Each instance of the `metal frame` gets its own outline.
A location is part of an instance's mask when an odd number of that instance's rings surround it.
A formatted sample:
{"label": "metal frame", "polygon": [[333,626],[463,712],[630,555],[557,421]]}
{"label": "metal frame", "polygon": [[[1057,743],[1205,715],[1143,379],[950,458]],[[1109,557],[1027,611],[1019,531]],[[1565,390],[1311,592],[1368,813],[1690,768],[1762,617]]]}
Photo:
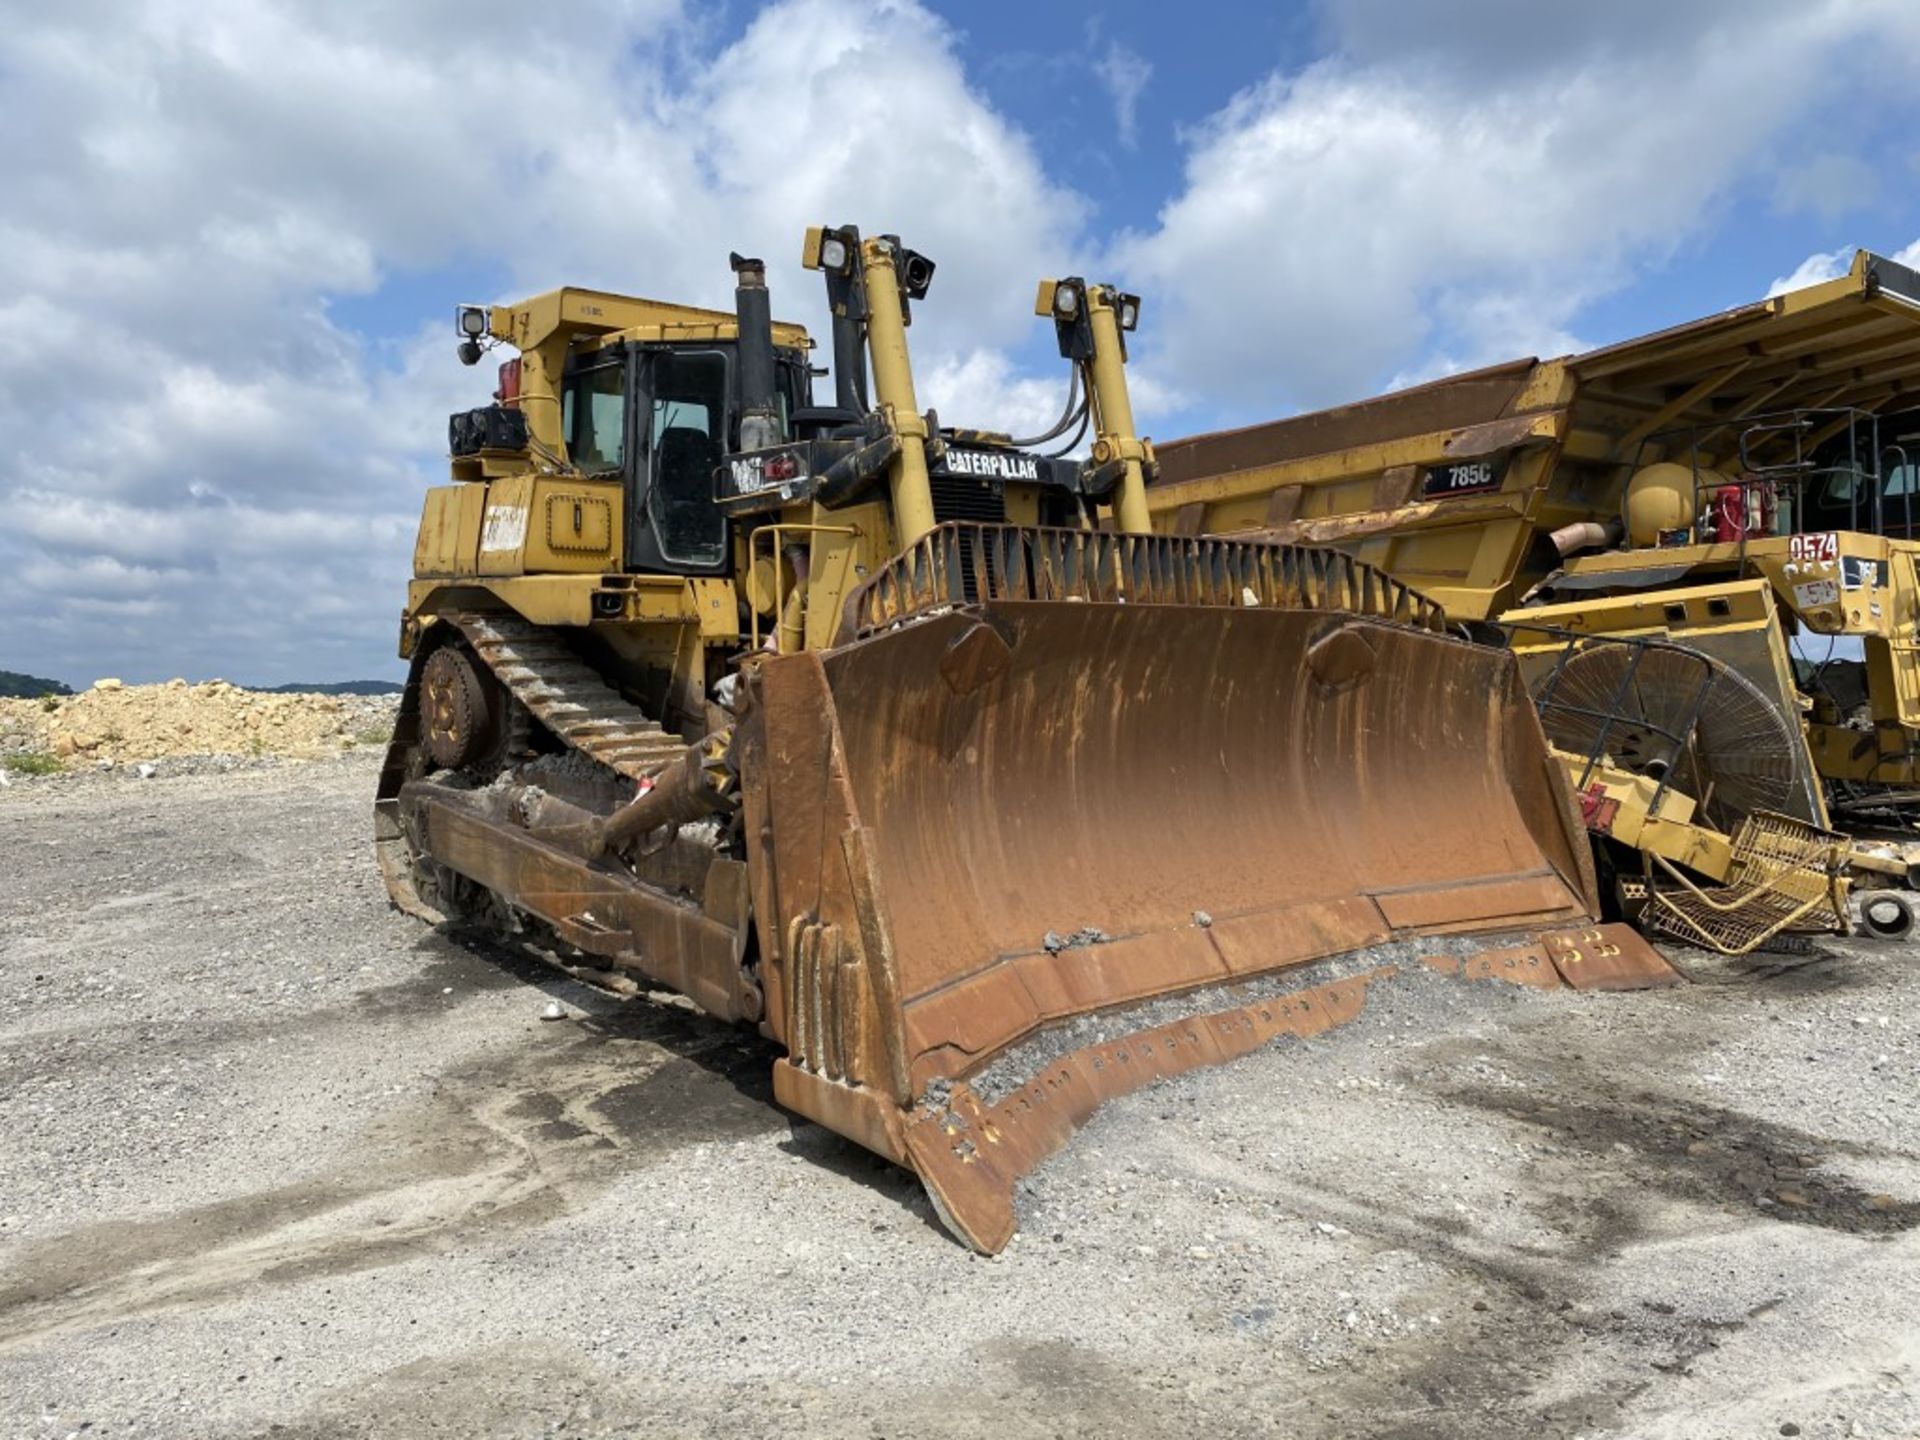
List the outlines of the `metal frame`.
{"label": "metal frame", "polygon": [[[1884,513],[1888,476],[1913,467],[1915,462],[1904,443],[1892,442],[1879,447],[1878,491],[1881,501],[1881,535],[1886,535]],[[1915,539],[1914,495],[1916,487],[1910,483],[1901,497],[1902,523],[1903,534],[1900,538]],[[1897,457],[1890,469],[1885,462],[1889,455]]]}
{"label": "metal frame", "polygon": [[1847,925],[1846,837],[1773,812],[1757,811],[1745,820],[1734,840],[1732,878],[1727,885],[1705,890],[1662,856],[1651,856],[1657,869],[1681,887],[1681,894],[1650,889],[1649,909],[1656,927],[1674,937],[1731,956],[1745,955],[1785,931],[1808,928],[1802,923],[1824,906],[1828,916],[1816,929],[1823,933],[1845,933]]}
{"label": "metal frame", "polygon": [[[857,536],[861,533],[856,527],[841,525],[824,525],[802,522],[782,522],[757,526],[749,534],[748,572],[759,556],[759,540],[764,535],[770,539],[769,550],[774,569],[774,611],[770,631],[778,647],[781,624],[781,609],[786,588],[782,583],[786,564],[780,537],[786,533],[823,534]],[[747,606],[750,615],[749,636],[751,653],[757,653],[761,646],[760,611],[749,601]]]}

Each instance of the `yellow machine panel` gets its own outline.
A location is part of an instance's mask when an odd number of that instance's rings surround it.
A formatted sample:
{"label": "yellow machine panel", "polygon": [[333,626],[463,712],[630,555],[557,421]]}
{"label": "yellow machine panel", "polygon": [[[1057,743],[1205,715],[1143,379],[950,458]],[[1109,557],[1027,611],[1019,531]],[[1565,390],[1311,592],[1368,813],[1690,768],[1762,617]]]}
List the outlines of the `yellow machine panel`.
{"label": "yellow machine panel", "polygon": [[523,574],[528,569],[525,559],[530,510],[533,505],[537,478],[529,473],[495,480],[486,486],[477,560],[477,573],[482,576],[509,576]]}
{"label": "yellow machine panel", "polygon": [[486,487],[470,483],[430,488],[426,494],[414,558],[414,574],[424,577],[450,577],[473,574]]}
{"label": "yellow machine panel", "polygon": [[[1785,770],[1773,808],[1824,828],[1829,818],[1807,742],[1804,710],[1796,685],[1788,646],[1767,581],[1758,579],[1635,595],[1593,599],[1514,610],[1498,618],[1514,627],[1512,643],[1531,687],[1537,691],[1545,669],[1558,658],[1564,643],[1555,632],[1626,639],[1655,638],[1683,645],[1722,664],[1737,679],[1720,681],[1723,687],[1746,683],[1741,693],[1764,703],[1779,721],[1749,736],[1750,749],[1766,744],[1771,761]],[[1705,704],[1724,708],[1734,697],[1709,692]]]}
{"label": "yellow machine panel", "polygon": [[618,484],[542,479],[535,482],[530,501],[531,514],[539,516],[539,524],[529,523],[521,568],[533,572],[599,571],[617,567],[616,537],[619,533],[622,497]]}
{"label": "yellow machine panel", "polygon": [[543,497],[545,555],[539,556],[536,562],[585,554],[599,560],[611,554],[615,529],[614,517],[619,497],[617,488],[604,486],[601,494],[575,489],[547,490]]}

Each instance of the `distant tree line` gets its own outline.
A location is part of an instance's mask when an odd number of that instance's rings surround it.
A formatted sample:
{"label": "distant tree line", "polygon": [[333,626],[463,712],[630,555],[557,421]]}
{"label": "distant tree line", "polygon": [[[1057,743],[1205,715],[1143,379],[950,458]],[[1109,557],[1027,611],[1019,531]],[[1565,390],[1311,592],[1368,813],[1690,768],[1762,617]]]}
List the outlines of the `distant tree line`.
{"label": "distant tree line", "polygon": [[47,695],[69,695],[73,693],[69,686],[59,681],[0,669],[0,698],[36,698]]}
{"label": "distant tree line", "polygon": [[[256,687],[264,693],[314,693],[326,695],[375,695],[399,693],[403,688],[398,682],[374,680],[357,680],[341,682],[290,683],[271,687]],[[0,698],[37,698],[48,695],[69,696],[74,693],[70,687],[59,681],[0,669]]]}

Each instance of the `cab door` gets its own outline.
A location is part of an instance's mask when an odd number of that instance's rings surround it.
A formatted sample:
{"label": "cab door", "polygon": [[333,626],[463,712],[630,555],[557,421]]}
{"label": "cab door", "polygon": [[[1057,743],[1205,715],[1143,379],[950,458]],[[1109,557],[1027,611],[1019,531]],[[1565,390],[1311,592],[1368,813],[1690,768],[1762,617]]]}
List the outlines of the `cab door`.
{"label": "cab door", "polygon": [[730,437],[731,356],[726,348],[636,347],[634,396],[630,412],[633,458],[627,514],[627,569],[636,571],[683,574],[724,574],[730,563],[728,524],[714,500],[714,473],[724,461]]}

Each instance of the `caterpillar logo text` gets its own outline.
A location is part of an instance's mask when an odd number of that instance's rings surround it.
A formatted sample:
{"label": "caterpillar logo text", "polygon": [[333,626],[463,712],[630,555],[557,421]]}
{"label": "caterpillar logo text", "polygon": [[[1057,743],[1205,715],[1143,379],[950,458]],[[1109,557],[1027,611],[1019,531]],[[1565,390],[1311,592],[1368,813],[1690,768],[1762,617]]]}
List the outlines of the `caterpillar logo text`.
{"label": "caterpillar logo text", "polygon": [[1038,463],[1035,457],[1017,453],[960,449],[949,445],[946,454],[946,467],[953,472],[1010,481],[1036,481],[1039,477]]}

